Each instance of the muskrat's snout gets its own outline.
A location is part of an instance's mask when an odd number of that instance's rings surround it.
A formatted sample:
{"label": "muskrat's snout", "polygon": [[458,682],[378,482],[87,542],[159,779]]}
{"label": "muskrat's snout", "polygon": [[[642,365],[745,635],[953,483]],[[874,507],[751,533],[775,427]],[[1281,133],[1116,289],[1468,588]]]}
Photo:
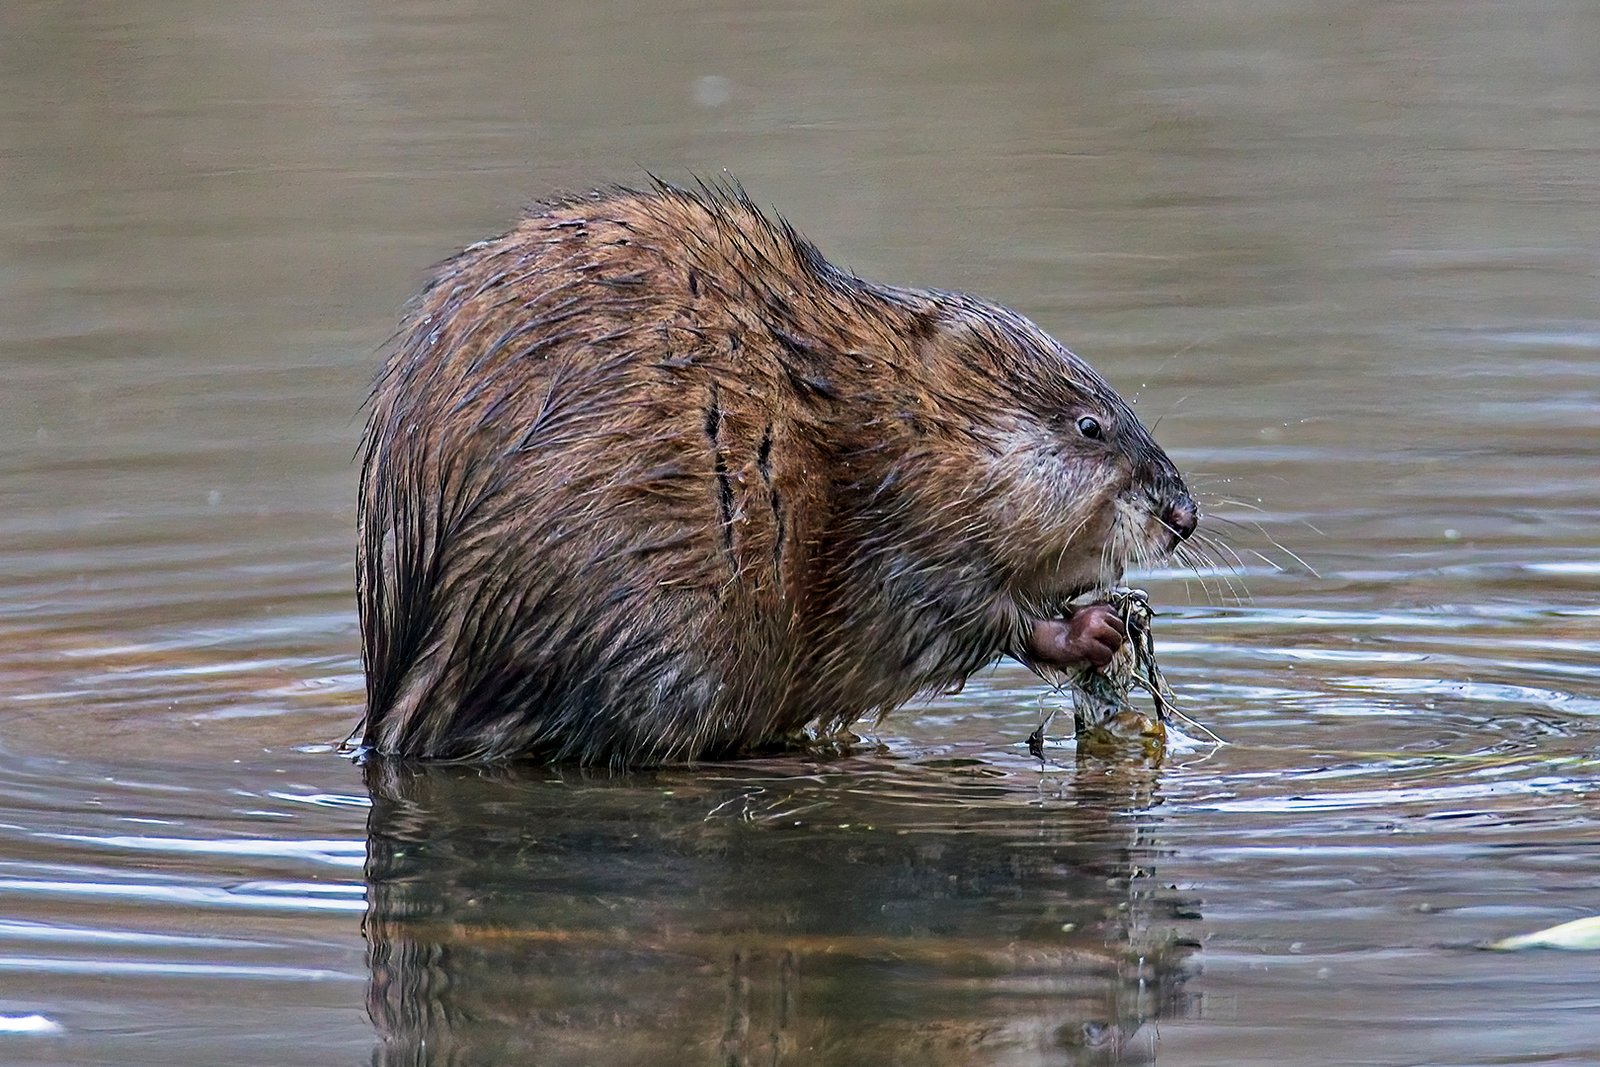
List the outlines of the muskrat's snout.
{"label": "muskrat's snout", "polygon": [[1129,426],[1136,441],[1133,450],[1138,458],[1133,468],[1133,482],[1141,499],[1146,550],[1164,557],[1170,555],[1197,530],[1200,517],[1199,508],[1179,470],[1142,425],[1130,418]]}
{"label": "muskrat's snout", "polygon": [[1199,513],[1197,504],[1187,492],[1180,490],[1169,497],[1161,514],[1161,521],[1171,534],[1170,541],[1167,547],[1168,552],[1175,550],[1179,544],[1193,534],[1198,525]]}

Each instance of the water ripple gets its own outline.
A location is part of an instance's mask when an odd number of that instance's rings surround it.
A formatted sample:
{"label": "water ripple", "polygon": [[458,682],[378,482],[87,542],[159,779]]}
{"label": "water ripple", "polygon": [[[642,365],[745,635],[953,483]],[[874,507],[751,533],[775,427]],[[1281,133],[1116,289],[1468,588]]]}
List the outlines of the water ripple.
{"label": "water ripple", "polygon": [[36,836],[108,848],[181,854],[295,858],[338,867],[361,867],[365,859],[366,845],[364,841],[271,839],[199,839],[135,836],[107,836],[43,833]]}
{"label": "water ripple", "polygon": [[254,892],[238,892],[230,889],[206,886],[146,884],[142,883],[66,881],[38,879],[0,878],[0,892],[39,895],[148,901],[178,905],[283,911],[335,911],[362,912],[366,906],[360,896],[364,888],[353,884],[346,893],[332,899],[322,894],[286,894]]}

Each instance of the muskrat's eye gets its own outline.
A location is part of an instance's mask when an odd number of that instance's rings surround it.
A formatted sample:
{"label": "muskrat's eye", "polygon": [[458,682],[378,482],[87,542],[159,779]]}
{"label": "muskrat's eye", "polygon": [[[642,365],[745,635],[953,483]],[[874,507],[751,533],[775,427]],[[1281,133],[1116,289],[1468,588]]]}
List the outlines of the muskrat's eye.
{"label": "muskrat's eye", "polygon": [[1076,427],[1084,437],[1094,440],[1099,440],[1103,438],[1103,429],[1099,420],[1089,415],[1084,415],[1077,420]]}

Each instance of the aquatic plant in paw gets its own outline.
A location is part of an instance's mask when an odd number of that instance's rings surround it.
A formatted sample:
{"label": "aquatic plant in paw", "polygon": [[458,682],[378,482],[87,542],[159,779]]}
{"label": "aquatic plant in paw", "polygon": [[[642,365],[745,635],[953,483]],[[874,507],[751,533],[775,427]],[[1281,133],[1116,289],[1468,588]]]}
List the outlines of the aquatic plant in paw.
{"label": "aquatic plant in paw", "polygon": [[[1111,606],[1122,622],[1127,637],[1110,662],[1101,667],[1087,665],[1074,672],[1065,686],[1071,695],[1074,717],[1074,735],[1080,754],[1117,755],[1136,747],[1147,758],[1159,761],[1166,751],[1169,721],[1175,717],[1187,720],[1211,742],[1220,743],[1216,735],[1176,711],[1174,697],[1155,658],[1152,624],[1155,612],[1144,589],[1118,587],[1108,592],[1102,601]],[[1052,709],[1028,739],[1029,751],[1038,758],[1043,756],[1046,729],[1054,714]],[[1148,694],[1155,715],[1146,714],[1131,698],[1136,689]]]}

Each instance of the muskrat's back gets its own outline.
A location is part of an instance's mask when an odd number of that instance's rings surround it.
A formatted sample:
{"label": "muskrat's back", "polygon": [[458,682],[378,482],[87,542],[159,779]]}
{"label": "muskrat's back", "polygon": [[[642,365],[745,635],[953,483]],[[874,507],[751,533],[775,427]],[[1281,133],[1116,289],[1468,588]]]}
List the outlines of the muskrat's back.
{"label": "muskrat's back", "polygon": [[[643,763],[747,752],[784,741],[809,724],[829,728],[960,681],[1004,651],[1026,658],[1020,627],[1101,579],[1109,534],[1075,512],[1116,488],[1080,469],[1047,492],[1030,488],[1040,471],[1005,460],[1054,405],[1085,396],[1137,426],[1110,387],[1020,316],[961,296],[878,287],[836,269],[784,224],[767,219],[738,192],[661,188],[649,193],[611,192],[541,207],[505,236],[472,246],[442,266],[415,306],[374,388],[361,480],[357,585],[369,696],[362,742],[379,752],[438,758],[532,757]],[[1123,450],[1128,483],[1177,477],[1140,427]],[[1069,582],[1033,572],[1078,551],[1095,559]]]}

